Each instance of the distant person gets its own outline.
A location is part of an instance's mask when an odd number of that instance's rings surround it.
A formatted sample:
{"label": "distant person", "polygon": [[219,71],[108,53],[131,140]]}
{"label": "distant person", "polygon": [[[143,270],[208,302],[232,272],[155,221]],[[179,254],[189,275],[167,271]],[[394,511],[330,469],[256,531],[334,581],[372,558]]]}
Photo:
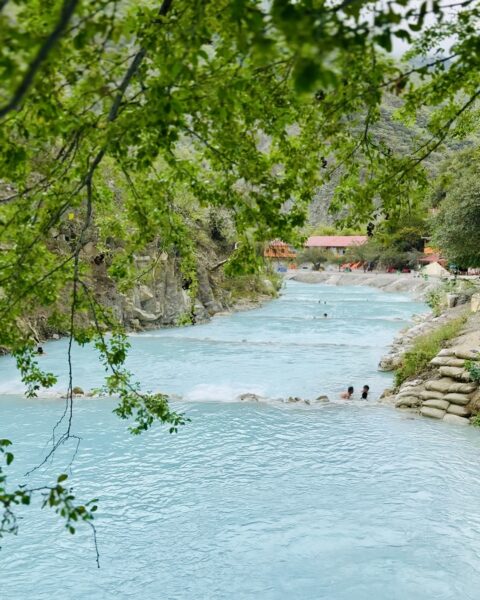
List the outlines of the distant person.
{"label": "distant person", "polygon": [[361,396],[362,400],[366,400],[368,399],[369,387],[368,385],[364,385],[363,388]]}
{"label": "distant person", "polygon": [[325,312],[323,315],[324,318],[327,318],[328,316],[327,312],[326,314]]}
{"label": "distant person", "polygon": [[38,346],[37,350],[37,354],[40,355],[44,355],[45,353],[42,347],[40,346]]}
{"label": "distant person", "polygon": [[354,388],[353,386],[349,386],[346,392],[341,393],[340,398],[345,399],[350,399],[352,396],[354,392]]}

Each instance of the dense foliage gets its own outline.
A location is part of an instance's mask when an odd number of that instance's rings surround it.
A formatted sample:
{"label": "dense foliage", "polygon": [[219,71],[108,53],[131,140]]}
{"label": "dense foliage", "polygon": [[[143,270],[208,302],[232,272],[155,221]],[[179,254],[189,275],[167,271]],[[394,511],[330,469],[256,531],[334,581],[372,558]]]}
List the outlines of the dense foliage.
{"label": "dense foliage", "polygon": [[[231,274],[257,262],[256,242],[278,237],[294,242],[296,227],[304,223],[308,205],[319,185],[340,173],[331,208],[358,222],[411,205],[427,179],[421,165],[450,135],[461,139],[472,128],[480,86],[477,4],[464,0],[453,19],[439,0],[419,3],[402,0],[384,3],[361,0],[334,3],[321,0],[216,0],[153,0],[97,0],[5,0],[0,3],[0,226],[0,345],[15,353],[29,393],[54,382],[54,375],[41,373],[34,356],[32,335],[19,325],[22,315],[45,306],[74,343],[93,342],[107,371],[106,392],[120,396],[118,416],[133,420],[132,431],[141,432],[158,419],[175,431],[185,418],[171,410],[166,396],[148,394],[134,385],[124,365],[128,343],[112,314],[99,304],[92,287],[92,266],[83,249],[92,239],[101,252],[111,256],[107,273],[120,286],[130,286],[134,256],[149,242],[177,256],[193,296],[195,292],[196,258],[181,205],[224,207],[234,214],[237,248],[227,268]],[[400,116],[411,122],[423,106],[437,107],[426,124],[428,136],[412,140],[407,156],[401,154],[386,140],[373,137],[371,130],[380,117],[382,96],[388,91],[404,97]],[[69,352],[70,381],[62,432],[51,451],[71,438],[74,375]],[[398,66],[388,58],[396,39],[411,43],[410,58],[417,57],[416,66]],[[0,482],[0,502],[7,511],[11,497],[3,478]]]}
{"label": "dense foliage", "polygon": [[454,264],[461,269],[480,266],[480,183],[478,175],[478,152],[457,171],[453,171],[453,175],[443,189],[442,199],[438,211],[432,223],[433,233],[433,243],[440,248],[450,263]]}

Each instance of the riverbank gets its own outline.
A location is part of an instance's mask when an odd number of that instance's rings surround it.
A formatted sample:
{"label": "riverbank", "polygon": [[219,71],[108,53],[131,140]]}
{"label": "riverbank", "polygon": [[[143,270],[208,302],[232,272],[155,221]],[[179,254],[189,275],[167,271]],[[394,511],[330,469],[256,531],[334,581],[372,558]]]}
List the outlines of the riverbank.
{"label": "riverbank", "polygon": [[422,416],[460,425],[468,425],[475,420],[480,412],[480,395],[479,382],[474,370],[480,370],[480,313],[471,311],[469,304],[445,310],[439,317],[429,315],[397,337],[392,346],[391,352],[380,361],[379,370],[396,371],[397,386],[385,391],[381,400],[394,406],[399,409],[409,411]]}
{"label": "riverbank", "polygon": [[435,289],[441,282],[439,278],[433,278],[425,279],[413,273],[392,274],[388,273],[370,272],[365,273],[361,272],[339,272],[325,271],[321,272],[309,271],[294,271],[286,274],[285,278],[290,279],[304,283],[309,283],[313,284],[318,283],[337,286],[363,286],[374,287],[387,292],[405,292],[410,293],[417,298],[423,297],[426,293]]}

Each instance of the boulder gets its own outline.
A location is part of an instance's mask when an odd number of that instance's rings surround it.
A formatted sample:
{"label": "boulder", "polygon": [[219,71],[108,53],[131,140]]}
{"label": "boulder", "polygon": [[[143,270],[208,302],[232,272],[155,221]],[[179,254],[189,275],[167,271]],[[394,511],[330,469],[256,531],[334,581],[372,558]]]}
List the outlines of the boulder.
{"label": "boulder", "polygon": [[475,349],[459,349],[455,350],[455,355],[458,359],[471,360],[480,360],[480,351]]}
{"label": "boulder", "polygon": [[430,363],[435,366],[449,366],[463,368],[464,366],[464,360],[454,357],[445,357],[437,356],[431,360]]}
{"label": "boulder", "polygon": [[436,380],[431,380],[426,382],[425,386],[426,390],[435,391],[446,393],[450,391],[450,387],[452,383],[454,383],[452,379],[444,377],[444,378]]}
{"label": "boulder", "polygon": [[444,416],[446,412],[447,411],[431,407],[421,407],[420,412],[423,416],[431,418],[439,419],[443,419]]}
{"label": "boulder", "polygon": [[74,386],[76,387],[73,387],[72,392],[74,395],[84,395],[84,392],[82,388],[78,386]]}
{"label": "boulder", "polygon": [[459,295],[457,294],[456,294],[451,293],[447,294],[447,304],[448,308],[454,308],[459,302]]}
{"label": "boulder", "polygon": [[240,401],[251,402],[257,402],[261,400],[261,397],[256,394],[252,393],[246,393],[242,394],[238,397]]}
{"label": "boulder", "polygon": [[460,425],[470,425],[470,423],[469,419],[465,418],[456,415],[454,414],[448,413],[444,415],[443,421],[444,421],[451,424]]}
{"label": "boulder", "polygon": [[262,279],[262,283],[264,290],[267,294],[275,295],[276,291],[275,287],[272,282],[269,279],[266,278]]}
{"label": "boulder", "polygon": [[141,303],[150,300],[154,299],[154,295],[151,289],[146,285],[142,284],[137,287],[137,290],[138,298]]}
{"label": "boulder", "polygon": [[421,388],[406,387],[406,388],[402,387],[400,391],[397,395],[396,394],[398,400],[399,399],[403,397],[411,396],[420,397],[420,395],[423,391],[423,389]]}
{"label": "boulder", "polygon": [[473,392],[477,389],[477,387],[475,383],[465,383],[453,382],[450,386],[448,391],[450,392],[469,394]]}
{"label": "boulder", "polygon": [[134,330],[140,330],[141,328],[141,324],[139,320],[134,318],[130,320],[130,327]]}
{"label": "boulder", "polygon": [[456,367],[444,366],[439,369],[441,376],[451,377],[458,380],[466,382],[470,381],[470,373],[462,368]]}
{"label": "boulder", "polygon": [[475,313],[480,311],[480,293],[477,293],[472,295],[471,299],[470,304],[471,311]]}
{"label": "boulder", "polygon": [[435,399],[431,399],[423,402],[423,407],[431,407],[436,408],[442,410],[447,410],[450,404],[447,400]]}
{"label": "boulder", "polygon": [[469,406],[474,414],[476,414],[480,413],[480,390],[478,390],[473,394],[472,394]]}
{"label": "boulder", "polygon": [[151,313],[149,313],[135,306],[132,309],[132,313],[134,317],[135,318],[141,322],[150,322],[157,321],[160,317],[162,315],[158,315]]}
{"label": "boulder", "polygon": [[321,395],[315,399],[315,402],[329,402],[329,400],[328,396],[324,395]]}
{"label": "boulder", "polygon": [[455,351],[452,349],[450,348],[441,349],[437,356],[446,357],[450,357],[455,356]]}
{"label": "boulder", "polygon": [[390,354],[383,357],[380,361],[377,368],[380,371],[388,372],[393,370],[400,365],[400,356],[397,354]]}
{"label": "boulder", "polygon": [[470,397],[464,394],[456,393],[450,393],[446,394],[444,399],[454,404],[464,406],[468,404],[470,400]]}
{"label": "boulder", "polygon": [[410,408],[417,407],[421,404],[421,400],[417,397],[413,396],[405,396],[401,398],[400,398],[395,402],[395,406],[398,408]]}
{"label": "boulder", "polygon": [[462,417],[468,417],[471,415],[471,411],[467,407],[454,404],[452,404],[448,407],[447,411],[448,413],[456,415]]}
{"label": "boulder", "polygon": [[422,392],[421,392],[419,396],[424,401],[432,399],[439,400],[443,399],[444,397],[444,393],[436,391],[426,390]]}
{"label": "boulder", "polygon": [[423,386],[423,380],[419,379],[415,379],[405,382],[402,386],[402,388],[414,387]]}

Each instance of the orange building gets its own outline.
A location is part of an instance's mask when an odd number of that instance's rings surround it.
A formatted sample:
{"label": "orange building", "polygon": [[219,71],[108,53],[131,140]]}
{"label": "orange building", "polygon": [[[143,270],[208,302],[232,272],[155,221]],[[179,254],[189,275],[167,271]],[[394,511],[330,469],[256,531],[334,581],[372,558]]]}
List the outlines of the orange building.
{"label": "orange building", "polygon": [[264,251],[264,257],[270,260],[276,269],[282,271],[287,268],[297,268],[294,262],[296,257],[296,252],[293,247],[280,240],[274,240],[268,244]]}

